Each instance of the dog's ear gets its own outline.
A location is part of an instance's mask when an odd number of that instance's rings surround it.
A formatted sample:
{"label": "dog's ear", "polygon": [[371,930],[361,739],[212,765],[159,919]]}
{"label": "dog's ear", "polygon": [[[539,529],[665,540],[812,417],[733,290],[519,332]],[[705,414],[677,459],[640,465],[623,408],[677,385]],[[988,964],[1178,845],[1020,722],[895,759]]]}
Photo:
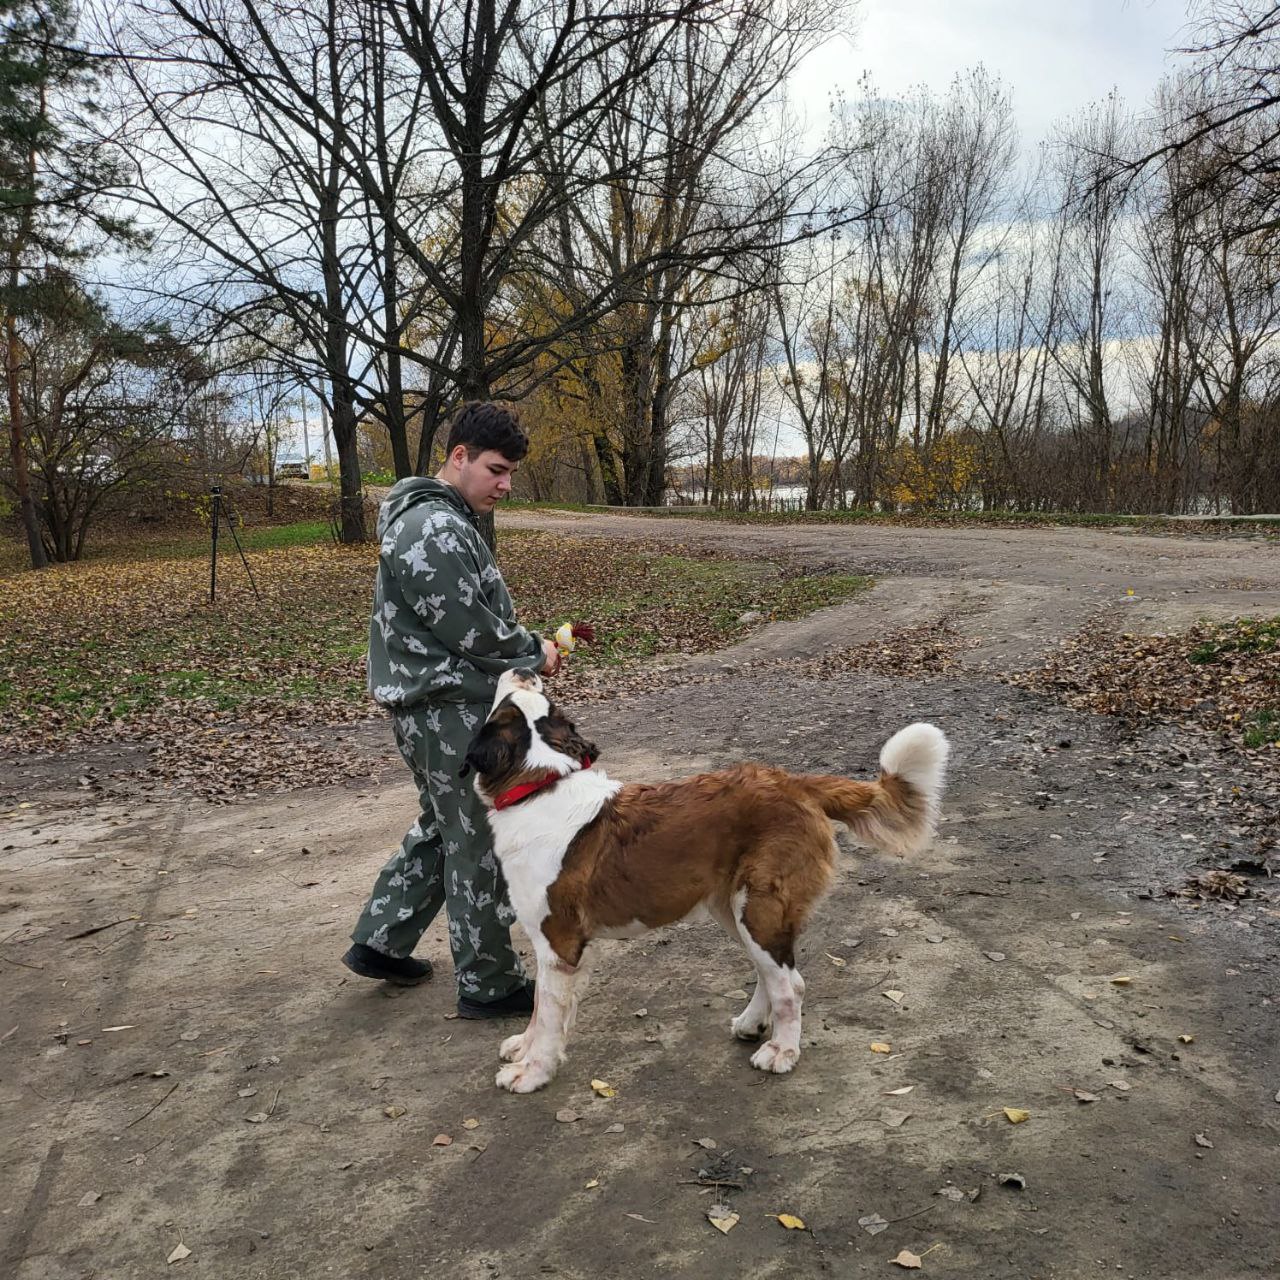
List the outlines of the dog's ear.
{"label": "dog's ear", "polygon": [[472,768],[481,776],[492,776],[509,769],[513,762],[514,746],[500,726],[489,721],[481,729],[467,750],[458,777],[465,777]]}
{"label": "dog's ear", "polygon": [[594,743],[589,742],[579,734],[573,722],[553,707],[549,715],[542,718],[536,724],[537,732],[544,742],[553,749],[576,760],[580,760],[585,756],[589,756],[593,761],[598,755],[598,749]]}

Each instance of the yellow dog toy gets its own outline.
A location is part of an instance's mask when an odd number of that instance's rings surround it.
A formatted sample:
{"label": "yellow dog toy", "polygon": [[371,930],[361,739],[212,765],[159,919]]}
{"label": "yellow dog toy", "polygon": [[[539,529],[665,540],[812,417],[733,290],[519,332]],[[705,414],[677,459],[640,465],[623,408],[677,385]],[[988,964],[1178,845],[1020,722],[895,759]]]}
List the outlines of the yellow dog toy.
{"label": "yellow dog toy", "polygon": [[580,642],[589,643],[595,641],[595,628],[589,624],[580,622],[562,624],[555,632],[553,640],[562,659],[572,653]]}

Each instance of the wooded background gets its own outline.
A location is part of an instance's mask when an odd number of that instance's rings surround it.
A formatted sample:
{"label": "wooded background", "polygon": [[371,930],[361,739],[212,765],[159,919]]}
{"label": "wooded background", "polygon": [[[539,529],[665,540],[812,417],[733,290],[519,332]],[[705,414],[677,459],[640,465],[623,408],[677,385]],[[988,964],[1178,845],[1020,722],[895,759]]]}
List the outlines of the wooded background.
{"label": "wooded background", "polygon": [[482,0],[445,6],[390,0],[327,0],[301,7],[269,0],[152,0],[78,11],[68,0],[0,0],[0,204],[9,453],[1,478],[36,564],[79,556],[94,518],[148,487],[198,489],[235,474],[271,479],[300,394],[322,403],[336,446],[337,523],[345,541],[367,536],[364,482],[429,470],[440,424],[461,400],[490,396],[518,402],[533,445],[520,480],[526,497],[647,506],[678,498],[744,510],[768,505],[785,482],[808,509],[1252,512],[1280,510],[1280,371],[1276,348],[1277,6],[1224,0],[1198,8],[1198,37],[1150,104],[1104,100],[1065,122],[1037,156],[1020,149],[1009,92],[982,68],[904,99],[885,99],[868,78],[847,85],[819,136],[788,108],[788,87],[809,52],[854,24],[853,0]]}

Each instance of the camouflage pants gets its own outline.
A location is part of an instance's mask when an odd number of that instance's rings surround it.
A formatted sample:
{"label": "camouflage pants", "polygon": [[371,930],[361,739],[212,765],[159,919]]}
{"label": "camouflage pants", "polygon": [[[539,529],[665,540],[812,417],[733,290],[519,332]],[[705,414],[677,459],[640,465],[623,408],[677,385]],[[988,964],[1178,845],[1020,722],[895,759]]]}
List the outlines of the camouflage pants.
{"label": "camouflage pants", "polygon": [[487,704],[441,704],[393,713],[394,736],[401,753],[412,772],[419,791],[421,815],[407,833],[398,851],[383,868],[351,936],[354,941],[395,957],[409,956],[443,905],[447,910],[449,938],[459,993],[484,1001],[501,998],[522,986],[525,974],[509,935],[515,917],[492,845],[484,808],[472,789],[471,778],[459,779],[458,772],[473,735],[490,710]]}

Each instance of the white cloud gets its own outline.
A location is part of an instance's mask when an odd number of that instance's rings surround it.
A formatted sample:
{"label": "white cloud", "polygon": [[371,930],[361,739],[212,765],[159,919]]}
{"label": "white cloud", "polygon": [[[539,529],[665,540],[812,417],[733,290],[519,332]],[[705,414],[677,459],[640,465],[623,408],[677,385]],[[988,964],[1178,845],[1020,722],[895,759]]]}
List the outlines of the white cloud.
{"label": "white cloud", "polygon": [[838,88],[851,93],[862,70],[870,71],[882,95],[898,96],[921,84],[943,94],[955,75],[981,62],[1010,87],[1024,151],[1033,149],[1050,134],[1055,122],[1116,89],[1131,106],[1143,105],[1162,76],[1181,60],[1166,51],[1186,42],[1186,0],[1093,0],[1039,5],[1010,0],[863,0],[857,32],[835,38],[808,58],[792,82],[792,92],[814,130],[823,128],[831,94]]}

